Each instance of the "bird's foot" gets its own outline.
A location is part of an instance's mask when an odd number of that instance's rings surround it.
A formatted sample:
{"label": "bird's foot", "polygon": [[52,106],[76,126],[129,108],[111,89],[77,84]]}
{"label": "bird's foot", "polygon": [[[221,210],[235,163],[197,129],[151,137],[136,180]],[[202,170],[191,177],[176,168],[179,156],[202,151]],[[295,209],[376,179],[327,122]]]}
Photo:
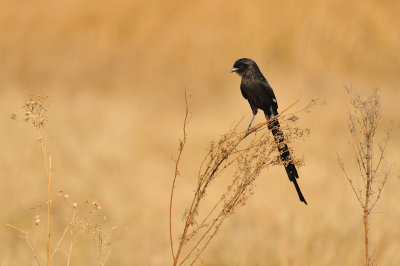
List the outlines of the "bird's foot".
{"label": "bird's foot", "polygon": [[244,137],[246,137],[251,133],[250,128],[251,130],[251,127],[247,127],[249,128],[247,129],[245,134]]}

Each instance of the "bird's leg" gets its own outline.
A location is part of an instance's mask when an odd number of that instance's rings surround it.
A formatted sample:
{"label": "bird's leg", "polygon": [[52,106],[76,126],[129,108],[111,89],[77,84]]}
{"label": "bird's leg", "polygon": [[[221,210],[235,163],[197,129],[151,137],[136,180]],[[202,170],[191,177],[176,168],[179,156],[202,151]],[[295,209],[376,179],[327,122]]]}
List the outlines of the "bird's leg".
{"label": "bird's leg", "polygon": [[255,118],[256,114],[254,114],[250,123],[248,127],[247,132],[251,129],[251,126]]}

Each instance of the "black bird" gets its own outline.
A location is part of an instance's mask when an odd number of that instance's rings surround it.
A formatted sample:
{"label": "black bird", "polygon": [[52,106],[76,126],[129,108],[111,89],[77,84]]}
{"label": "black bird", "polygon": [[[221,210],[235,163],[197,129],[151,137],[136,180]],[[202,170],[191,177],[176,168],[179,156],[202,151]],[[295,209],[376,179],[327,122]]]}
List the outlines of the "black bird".
{"label": "black bird", "polygon": [[278,114],[278,104],[272,88],[261,72],[258,66],[253,60],[246,58],[242,58],[235,62],[230,72],[235,72],[241,76],[242,78],[240,87],[243,97],[248,100],[253,113],[253,117],[248,128],[249,131],[259,108],[263,111],[268,122],[268,127],[271,131],[277,144],[281,159],[284,163],[285,169],[290,180],[294,185],[298,194],[300,201],[307,203],[303,196],[296,179],[299,177],[295,166],[293,162],[288,148],[285,142],[285,139],[281,130],[279,122],[276,117]]}

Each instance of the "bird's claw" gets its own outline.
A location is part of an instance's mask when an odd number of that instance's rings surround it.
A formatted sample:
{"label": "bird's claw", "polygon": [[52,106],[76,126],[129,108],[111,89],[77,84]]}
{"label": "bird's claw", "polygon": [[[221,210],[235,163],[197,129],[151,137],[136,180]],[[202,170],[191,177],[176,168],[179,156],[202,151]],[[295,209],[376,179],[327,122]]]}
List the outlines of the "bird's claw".
{"label": "bird's claw", "polygon": [[251,132],[250,131],[251,127],[249,127],[246,131],[244,137],[247,137]]}

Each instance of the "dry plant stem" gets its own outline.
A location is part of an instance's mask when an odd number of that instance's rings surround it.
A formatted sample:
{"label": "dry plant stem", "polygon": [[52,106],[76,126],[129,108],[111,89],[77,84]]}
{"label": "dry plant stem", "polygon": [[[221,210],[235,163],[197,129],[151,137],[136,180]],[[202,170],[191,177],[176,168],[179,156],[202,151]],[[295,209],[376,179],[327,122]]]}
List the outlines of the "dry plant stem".
{"label": "dry plant stem", "polygon": [[[70,229],[72,224],[75,222],[76,214],[76,210],[74,207],[73,215],[70,221],[65,228],[63,233],[58,242],[51,255],[51,258],[52,260],[57,251],[61,243]],[[71,242],[71,248],[72,248],[72,241]],[[73,250],[71,249],[70,248],[70,252]]]}
{"label": "dry plant stem", "polygon": [[101,264],[103,266],[105,265],[109,258],[111,254],[112,250],[112,244],[111,246],[112,242],[111,244],[110,239],[111,238],[114,232],[117,228],[117,226],[114,226],[109,233],[107,233],[105,238],[106,240],[106,245],[109,245],[108,251],[103,260]]}
{"label": "dry plant stem", "polygon": [[[73,246],[73,241],[71,240],[69,249],[67,257],[67,266],[71,265],[70,264],[70,260],[72,252]],[[72,231],[71,234],[72,236]]]}
{"label": "dry plant stem", "polygon": [[[228,152],[228,154],[215,163],[215,166],[210,174],[210,179],[207,180],[205,184],[200,181],[197,190],[191,204],[191,206],[189,210],[189,215],[186,221],[180,244],[178,250],[178,252],[175,258],[174,262],[174,266],[178,263],[179,256],[182,249],[184,245],[187,234],[189,227],[192,223],[194,216],[197,212],[192,210],[197,210],[201,200],[209,183],[217,172],[220,166],[226,158],[228,158],[229,154]],[[238,139],[240,143],[244,138],[245,137],[242,137]],[[207,231],[206,234],[211,228],[211,226]],[[202,239],[203,239],[205,235],[201,238]],[[186,260],[187,256],[184,260]],[[192,251],[194,250],[193,248]]]}
{"label": "dry plant stem", "polygon": [[46,215],[47,213],[46,222],[46,250],[47,266],[50,266],[50,212],[51,204],[50,193],[52,176],[51,173],[51,156],[47,156],[47,137],[43,138],[40,128],[37,128],[37,132],[42,151],[45,164],[47,179],[48,183],[47,190],[47,205],[46,203],[47,210]]}
{"label": "dry plant stem", "polygon": [[111,247],[108,252],[107,253],[107,254],[104,259],[101,265],[104,266],[106,263],[108,259],[111,254]]}
{"label": "dry plant stem", "polygon": [[185,99],[185,115],[183,125],[183,139],[180,143],[178,157],[175,163],[175,168],[174,177],[171,190],[170,198],[169,219],[170,242],[170,243],[172,255],[174,261],[174,265],[176,265],[177,259],[181,250],[181,249],[178,250],[178,254],[175,258],[174,252],[172,234],[172,212],[173,198],[175,185],[177,176],[179,175],[179,171],[178,168],[181,156],[187,139],[186,130],[186,126],[188,122],[189,107],[188,104],[187,93],[185,89],[184,93]]}
{"label": "dry plant stem", "polygon": [[[200,241],[198,242],[200,243],[211,229],[214,228],[214,230],[212,234],[210,235],[215,235],[219,228],[223,222],[225,220],[226,216],[221,218],[219,221],[220,222],[216,225],[215,225],[218,220],[220,217],[219,215],[218,217],[213,223],[207,231],[202,237]],[[209,237],[206,242],[201,249],[197,254],[195,258],[191,263],[190,265],[193,265],[200,257],[203,252],[211,241],[212,237]],[[195,249],[193,249],[190,254],[189,253],[185,259],[184,259],[180,265],[182,265],[184,262],[191,254],[194,250]]]}
{"label": "dry plant stem", "polygon": [[70,228],[69,232],[70,234],[70,242],[68,253],[66,254],[67,256],[67,266],[71,265],[70,264],[71,257],[74,244],[75,244],[74,239],[77,234],[79,234],[79,231],[74,231],[73,228]]}
{"label": "dry plant stem", "polygon": [[[386,164],[385,157],[385,152],[389,138],[389,133],[383,140],[383,144],[378,144],[379,154],[374,161],[375,155],[374,140],[380,116],[380,105],[381,107],[380,95],[376,89],[371,96],[365,98],[357,94],[353,94],[350,102],[352,107],[349,113],[349,127],[352,138],[352,146],[360,175],[359,179],[355,178],[355,181],[362,180],[363,187],[355,185],[353,180],[346,170],[342,159],[338,156],[338,162],[352,189],[361,207],[363,214],[363,221],[365,260],[365,265],[370,265],[373,254],[370,256],[369,247],[369,239],[368,235],[369,231],[370,215],[377,202],[380,198],[382,190],[386,183],[390,172],[390,167],[384,167],[383,164]],[[349,95],[352,90],[348,88]],[[379,179],[381,182],[377,184]]]}
{"label": "dry plant stem", "polygon": [[101,230],[97,232],[99,233],[98,236],[98,245],[99,255],[98,259],[99,265],[102,265],[103,258],[102,249],[103,241],[102,232]]}
{"label": "dry plant stem", "polygon": [[367,134],[366,136],[367,150],[367,174],[366,189],[364,207],[364,229],[365,245],[365,249],[366,265],[369,265],[369,256],[368,237],[368,226],[369,204],[371,191],[372,175],[371,177],[372,161],[372,154],[371,150],[372,142],[372,138],[371,134]]}
{"label": "dry plant stem", "polygon": [[28,232],[10,224],[8,224],[6,225],[24,234],[25,240],[32,252],[36,261],[39,266],[41,265],[41,261],[38,255],[38,253],[33,241],[32,240]]}
{"label": "dry plant stem", "polygon": [[[210,234],[207,240],[203,245],[200,251],[196,255],[195,259],[191,263],[192,266],[199,258],[210,242],[212,238],[216,233],[223,222],[227,217],[224,212],[225,210],[224,208],[217,217],[212,222],[208,229],[203,234],[194,247],[189,251],[187,255],[180,264],[181,265],[186,261],[205,238],[210,231],[214,228],[213,234]],[[236,192],[234,197],[230,201],[227,205],[230,206],[235,206],[243,192],[247,187],[251,183],[245,183],[240,190]],[[231,190],[233,186],[231,186],[228,190],[220,199],[202,223],[203,224],[222,201],[225,197]],[[233,208],[229,210],[233,212]],[[245,134],[243,138],[247,137]],[[270,155],[272,153],[271,149]]]}

